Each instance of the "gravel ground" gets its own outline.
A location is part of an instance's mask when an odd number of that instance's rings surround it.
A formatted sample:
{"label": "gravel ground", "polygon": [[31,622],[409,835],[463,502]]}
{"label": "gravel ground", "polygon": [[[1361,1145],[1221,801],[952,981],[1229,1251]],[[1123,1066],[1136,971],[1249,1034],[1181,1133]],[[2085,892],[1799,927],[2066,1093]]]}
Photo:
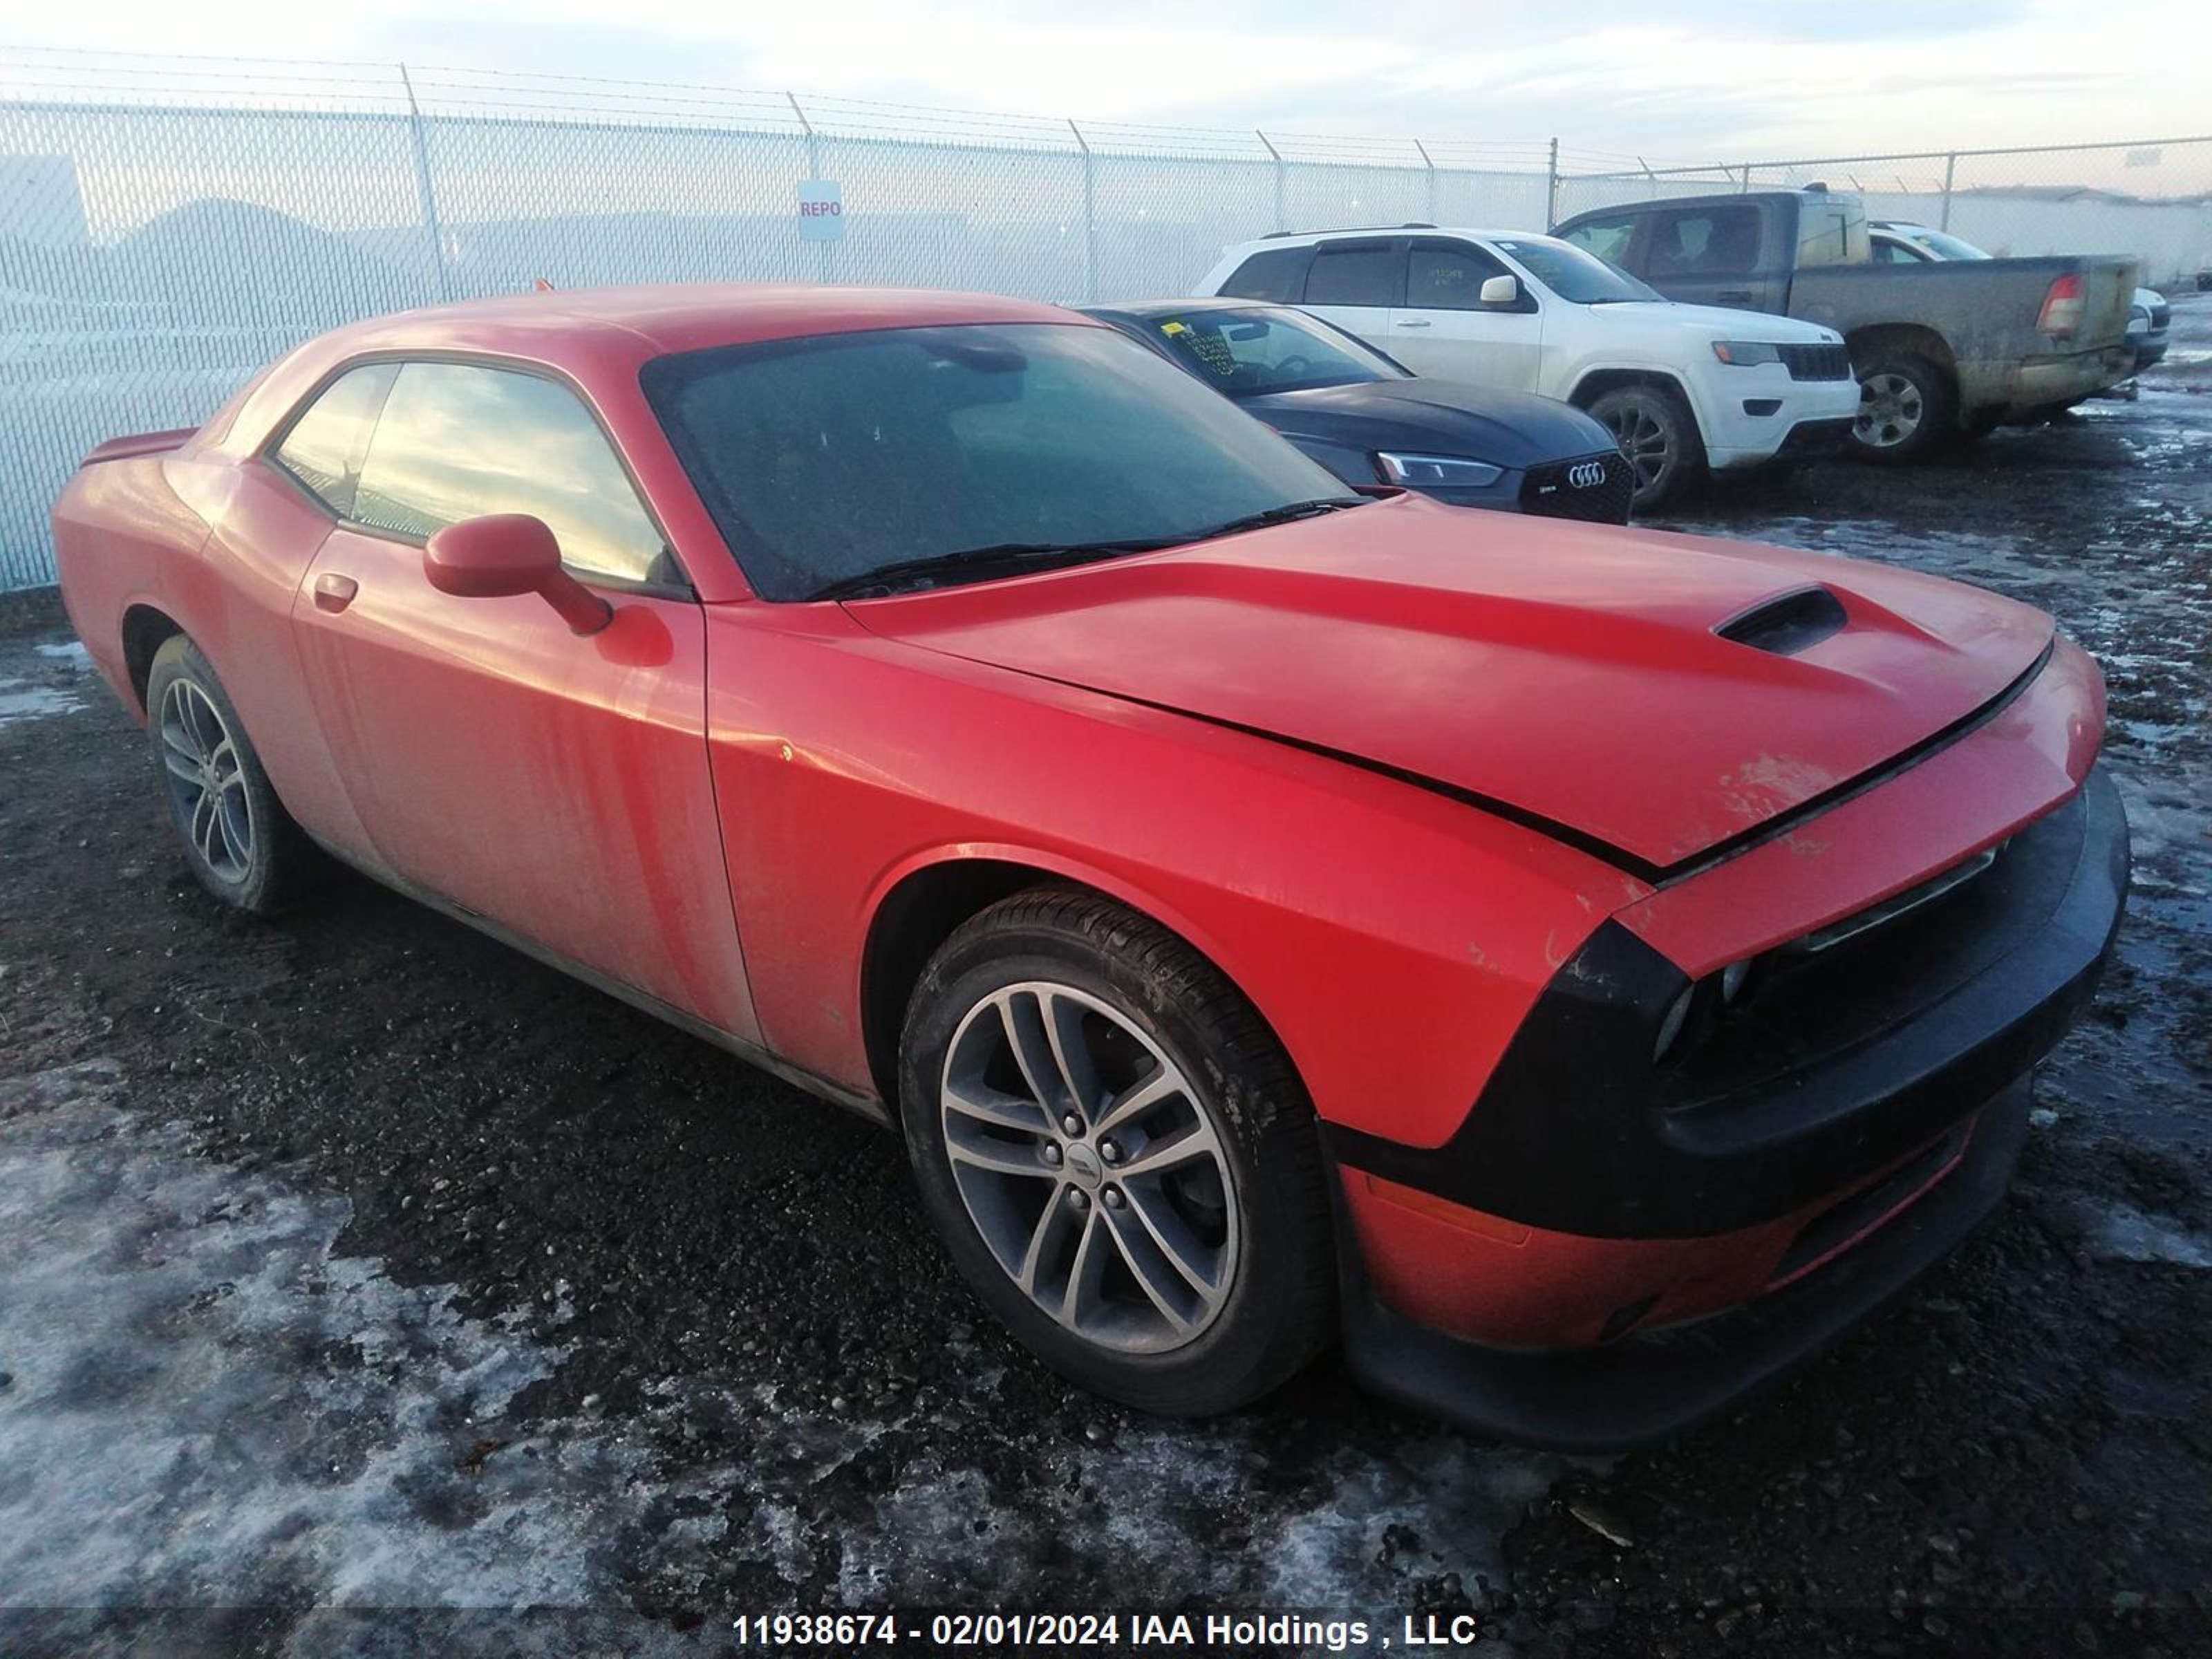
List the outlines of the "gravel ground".
{"label": "gravel ground", "polygon": [[1474,1610],[1491,1638],[1529,1654],[2212,1652],[2212,302],[2178,307],[2175,352],[2134,403],[2099,403],[2041,430],[2000,434],[1948,465],[1898,473],[1840,465],[1705,496],[1678,526],[1899,562],[1978,581],[2049,608],[2106,663],[2113,696],[2110,756],[2136,827],[2137,882],[2118,959],[2092,1013],[2041,1073],[2037,1128],[2013,1200],[1911,1299],[1743,1412],[1667,1449],[1604,1462],[1563,1460],[1454,1435],[1362,1399],[1334,1359],[1238,1419],[1193,1426],[1135,1419],[1045,1376],[979,1312],[927,1236],[891,1139],[350,875],[275,927],[219,913],[181,873],[141,741],[48,610],[17,600],[0,631],[0,1646],[10,1652],[727,1651],[730,1619],[805,1605],[1350,1609],[1394,1632],[1401,1611]]}

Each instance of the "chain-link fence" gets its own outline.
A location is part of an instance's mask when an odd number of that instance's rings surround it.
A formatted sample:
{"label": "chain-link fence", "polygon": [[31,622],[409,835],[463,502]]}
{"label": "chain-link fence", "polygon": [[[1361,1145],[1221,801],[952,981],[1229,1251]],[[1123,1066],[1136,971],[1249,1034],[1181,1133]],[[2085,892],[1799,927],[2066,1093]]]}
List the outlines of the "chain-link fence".
{"label": "chain-link fence", "polygon": [[[1806,181],[1863,187],[1880,212],[1942,223],[1999,252],[2123,251],[2168,276],[2211,260],[2212,142],[2036,154],[2046,190],[1996,156],[1960,155],[1673,170],[1551,144],[1301,137],[960,112],[763,92],[352,64],[258,63],[25,52],[0,55],[0,590],[52,580],[46,510],[82,453],[107,436],[198,422],[269,359],[299,340],[349,319],[447,299],[530,289],[704,279],[798,280],[974,288],[1070,302],[1187,292],[1228,244],[1283,228],[1428,222],[1532,229],[1586,207],[1649,196]],[[842,190],[839,240],[803,241],[795,208],[802,180],[835,180]]]}

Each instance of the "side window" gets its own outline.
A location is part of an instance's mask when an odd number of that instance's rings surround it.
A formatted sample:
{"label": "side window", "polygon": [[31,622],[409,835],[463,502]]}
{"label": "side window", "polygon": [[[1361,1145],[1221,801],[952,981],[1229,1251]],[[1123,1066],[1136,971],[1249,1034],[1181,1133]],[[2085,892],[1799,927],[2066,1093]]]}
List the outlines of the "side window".
{"label": "side window", "polygon": [[1928,256],[1914,250],[1908,244],[1889,238],[1882,238],[1873,244],[1872,257],[1875,263],[1887,264],[1911,265],[1928,262]]}
{"label": "side window", "polygon": [[1384,308],[1402,305],[1406,257],[1402,250],[1386,244],[1378,246],[1322,246],[1316,251],[1303,296],[1306,304]]}
{"label": "side window", "polygon": [[1862,215],[1844,203],[1809,200],[1800,207],[1798,264],[1801,267],[1865,262],[1869,256],[1868,234]]}
{"label": "side window", "polygon": [[376,420],[397,372],[396,363],[366,364],[346,372],[331,384],[295,420],[272,456],[277,464],[332,512],[341,517],[351,516],[361,467]]}
{"label": "side window", "polygon": [[1759,210],[1750,205],[1671,210],[1656,216],[1646,273],[1656,281],[1671,277],[1743,276],[1753,272],[1759,261],[1761,226]]}
{"label": "side window", "polygon": [[1252,255],[1221,286],[1219,292],[1227,296],[1278,301],[1295,301],[1313,250],[1309,246],[1269,249]]}
{"label": "side window", "polygon": [[424,537],[447,525],[485,514],[520,512],[538,517],[555,532],[567,564],[580,571],[635,580],[666,580],[670,575],[663,543],[600,428],[567,386],[535,375],[471,364],[417,362],[402,367],[388,396],[361,473],[351,515],[357,522],[405,535]]}
{"label": "side window", "polygon": [[1627,256],[1640,216],[1632,213],[1589,219],[1562,233],[1565,240],[1621,269],[1627,269]]}
{"label": "side window", "polygon": [[1480,248],[1461,243],[1416,245],[1410,252],[1406,305],[1412,307],[1469,310],[1534,310],[1534,304],[1524,291],[1521,299],[1508,306],[1486,307],[1479,295],[1482,284],[1491,277],[1514,275],[1500,260]]}

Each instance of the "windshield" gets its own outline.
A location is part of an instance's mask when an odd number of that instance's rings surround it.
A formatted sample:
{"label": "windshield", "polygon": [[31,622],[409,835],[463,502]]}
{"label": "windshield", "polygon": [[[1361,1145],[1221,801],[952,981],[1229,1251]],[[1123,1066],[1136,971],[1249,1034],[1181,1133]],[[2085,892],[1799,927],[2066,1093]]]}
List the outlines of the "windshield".
{"label": "windshield", "polygon": [[1572,244],[1555,240],[1513,239],[1498,240],[1492,245],[1523,266],[1529,274],[1564,301],[1581,304],[1662,301],[1664,296],[1636,278]]}
{"label": "windshield", "polygon": [[1923,226],[1897,224],[1889,228],[1896,234],[1925,248],[1944,260],[1984,260],[1992,258],[1988,252],[1948,233]]}
{"label": "windshield", "polygon": [[1131,321],[1145,338],[1163,347],[1173,360],[1214,389],[1236,398],[1406,378],[1404,373],[1381,356],[1325,324],[1285,309],[1255,307],[1132,316]]}
{"label": "windshield", "polygon": [[[890,566],[1012,547],[1194,540],[1227,522],[1347,492],[1335,478],[1269,429],[1133,341],[1109,328],[1044,324],[896,329],[719,348],[654,359],[641,372],[642,385],[667,436],[757,593],[772,600],[800,600]],[[978,556],[976,576],[1006,574],[1003,561]]]}

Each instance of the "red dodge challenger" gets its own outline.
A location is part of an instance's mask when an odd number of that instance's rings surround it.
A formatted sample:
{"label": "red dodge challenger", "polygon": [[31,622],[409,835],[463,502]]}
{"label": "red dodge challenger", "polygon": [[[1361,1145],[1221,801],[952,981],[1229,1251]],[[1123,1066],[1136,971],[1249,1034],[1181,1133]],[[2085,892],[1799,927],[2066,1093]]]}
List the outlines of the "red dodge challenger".
{"label": "red dodge challenger", "polygon": [[1958,1242],[1997,1201],[2023,1140],[2030,1072],[2087,999],[2121,915],[2129,863],[2124,814],[2095,762],[2105,717],[2099,671],[2036,610],[1928,576],[1719,540],[1462,512],[1386,489],[1354,494],[1269,430],[1126,337],[1064,310],[984,295],[803,288],[708,287],[517,296],[368,322],[295,349],[201,428],[114,441],[89,456],[54,511],[63,591],[79,634],[122,698],[143,715],[186,859],[218,899],[260,913],[313,877],[317,848],[903,1134],[921,1201],[974,1290],[1048,1365],[1113,1398],[1160,1413],[1215,1413],[1261,1395],[1340,1333],[1355,1372],[1377,1392],[1486,1432],[1585,1450],[1649,1442],[1717,1412],[1860,1319]]}

